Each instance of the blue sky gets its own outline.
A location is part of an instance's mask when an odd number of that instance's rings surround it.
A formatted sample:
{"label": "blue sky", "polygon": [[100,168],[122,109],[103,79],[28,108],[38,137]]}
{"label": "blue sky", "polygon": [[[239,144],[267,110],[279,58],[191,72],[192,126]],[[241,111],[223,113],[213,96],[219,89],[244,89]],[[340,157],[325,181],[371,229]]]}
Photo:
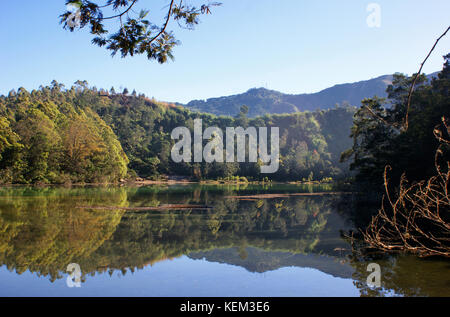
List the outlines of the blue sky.
{"label": "blue sky", "polygon": [[[195,31],[182,30],[175,24],[170,25],[182,45],[175,49],[175,61],[162,65],[142,57],[122,58],[118,56],[112,58],[107,50],[91,45],[91,35],[85,30],[71,33],[62,29],[58,17],[65,9],[65,0],[17,0],[4,2],[0,15],[0,95],[22,86],[30,90],[49,83],[54,79],[70,87],[79,78],[98,88],[126,87],[160,100],[181,102],[240,93],[254,87],[265,87],[288,93],[310,93],[341,83],[358,81],[396,72],[411,74],[416,71],[436,39],[449,25],[450,0],[398,0],[374,1],[352,0],[341,1],[333,0],[222,0],[223,6],[214,9],[213,15],[205,17]],[[442,56],[450,52],[450,35],[442,40],[424,68],[426,73],[442,69]],[[370,28],[367,24],[367,4],[377,2],[381,8],[381,28]],[[152,17],[161,19],[165,0],[140,0],[141,5],[152,10]]]}

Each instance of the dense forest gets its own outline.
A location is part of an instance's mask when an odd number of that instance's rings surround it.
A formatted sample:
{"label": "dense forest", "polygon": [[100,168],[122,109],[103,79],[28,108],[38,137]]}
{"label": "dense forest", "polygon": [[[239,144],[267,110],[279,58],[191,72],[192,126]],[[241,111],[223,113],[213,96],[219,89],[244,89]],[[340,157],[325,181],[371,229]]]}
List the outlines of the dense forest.
{"label": "dense forest", "polygon": [[116,136],[110,127],[90,108],[77,104],[76,96],[77,92],[75,87],[71,90],[63,93],[59,84],[54,81],[51,87],[43,87],[30,93],[22,88],[15,92],[11,92],[8,97],[0,96],[0,177],[3,182],[24,183],[63,183],[67,181],[83,182],[108,181],[116,180],[126,175],[128,160]]}
{"label": "dense forest", "polygon": [[[274,180],[321,180],[346,176],[348,164],[339,162],[340,153],[351,146],[351,140],[348,136],[356,107],[338,107],[331,110],[280,115],[267,115],[255,118],[248,118],[248,108],[244,106],[236,117],[220,116],[193,112],[182,107],[153,100],[125,89],[119,94],[112,88],[108,91],[91,87],[84,81],[78,81],[68,90],[54,80],[50,85],[29,92],[23,88],[0,97],[0,179],[2,183],[47,183],[114,182],[124,178],[145,177],[157,177],[162,174],[187,176],[198,180],[224,178],[239,176],[252,180],[258,180],[267,176]],[[195,118],[202,118],[204,127],[216,126],[222,129],[235,126],[280,127],[280,168],[276,174],[260,174],[259,163],[173,163],[170,154],[174,141],[170,135],[173,129],[184,125],[192,131]]]}
{"label": "dense forest", "polygon": [[[394,75],[392,84],[387,89],[388,100],[376,97],[362,100],[362,108],[348,106],[311,112],[307,111],[290,114],[273,114],[250,118],[248,106],[242,105],[239,113],[233,117],[194,112],[181,106],[157,101],[127,90],[117,94],[113,87],[108,91],[91,87],[84,81],[77,81],[69,90],[57,82],[30,92],[23,88],[10,92],[8,96],[0,96],[0,182],[5,183],[73,183],[114,182],[127,178],[141,177],[154,179],[162,175],[183,175],[197,180],[208,179],[228,179],[238,176],[250,180],[260,180],[268,176],[272,180],[294,181],[338,179],[351,176],[349,166],[355,171],[357,182],[382,191],[384,168],[390,165],[392,178],[397,185],[403,172],[412,181],[424,180],[435,173],[435,152],[439,144],[434,129],[441,129],[449,117],[449,61],[447,56],[443,71],[431,80],[421,74],[409,108],[409,128],[403,132],[401,128],[406,112],[406,101],[412,78],[399,74]],[[175,127],[186,126],[192,131],[195,118],[203,119],[203,128],[215,126],[223,130],[227,127],[280,127],[280,168],[275,174],[260,174],[260,161],[254,163],[174,163],[170,154],[175,141],[171,139],[171,132]],[[448,154],[445,150],[442,162]]]}

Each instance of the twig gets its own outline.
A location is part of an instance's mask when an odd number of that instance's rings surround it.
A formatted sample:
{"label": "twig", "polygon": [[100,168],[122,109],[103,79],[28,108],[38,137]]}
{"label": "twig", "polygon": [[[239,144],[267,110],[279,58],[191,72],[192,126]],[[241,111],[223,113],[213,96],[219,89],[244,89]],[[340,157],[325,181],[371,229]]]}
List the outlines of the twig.
{"label": "twig", "polygon": [[405,132],[408,128],[408,125],[409,113],[412,96],[412,94],[423,67],[440,40],[445,36],[450,29],[450,25],[446,30],[436,41],[433,46],[424,60],[421,64],[419,70],[416,74],[413,81],[409,91],[407,104],[407,108],[405,118],[405,122],[404,127],[405,125]]}

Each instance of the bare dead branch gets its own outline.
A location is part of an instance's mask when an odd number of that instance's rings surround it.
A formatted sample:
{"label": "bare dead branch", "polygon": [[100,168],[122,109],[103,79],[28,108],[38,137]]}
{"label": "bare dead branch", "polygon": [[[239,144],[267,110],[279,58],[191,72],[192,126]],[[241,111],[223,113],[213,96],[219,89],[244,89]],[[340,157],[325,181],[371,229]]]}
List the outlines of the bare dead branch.
{"label": "bare dead branch", "polygon": [[448,145],[450,141],[450,128],[443,117],[444,133],[436,127],[435,134],[440,143],[435,156],[435,165],[437,174],[428,180],[409,185],[404,174],[402,176],[395,200],[393,199],[389,185],[387,174],[390,167],[385,167],[384,182],[386,194],[383,198],[381,207],[376,215],[372,219],[369,225],[363,234],[364,240],[370,247],[387,252],[409,252],[422,257],[439,255],[438,256],[450,257],[450,201],[448,193],[448,185],[450,178],[450,162],[439,163],[439,158],[443,152],[443,147]]}
{"label": "bare dead branch", "polygon": [[416,84],[421,72],[423,67],[433,51],[439,42],[447,33],[450,29],[450,25],[446,30],[436,41],[433,46],[424,60],[421,64],[419,70],[416,74],[410,88],[408,95],[407,107],[406,112],[404,125],[405,131],[408,129],[408,125],[409,113],[411,102],[413,92]]}

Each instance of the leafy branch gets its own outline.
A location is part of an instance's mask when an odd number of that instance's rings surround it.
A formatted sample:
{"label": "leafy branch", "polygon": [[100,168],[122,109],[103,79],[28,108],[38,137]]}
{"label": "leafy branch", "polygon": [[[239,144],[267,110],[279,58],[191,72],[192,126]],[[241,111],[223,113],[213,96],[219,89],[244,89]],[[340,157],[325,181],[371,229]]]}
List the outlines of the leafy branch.
{"label": "leafy branch", "polygon": [[[172,49],[179,44],[172,31],[166,31],[171,20],[177,21],[180,26],[183,22],[188,29],[193,29],[199,22],[200,15],[211,14],[211,8],[222,4],[217,2],[210,2],[197,7],[186,4],[182,0],[177,4],[174,0],[170,0],[164,20],[161,24],[154,24],[146,18],[150,10],[142,10],[133,17],[129,17],[139,0],[107,0],[106,4],[102,5],[96,4],[100,1],[78,0],[68,0],[65,4],[77,8],[76,17],[77,23],[73,23],[74,13],[68,10],[60,16],[63,28],[72,31],[88,27],[93,36],[92,43],[101,47],[106,47],[114,57],[119,51],[122,57],[145,54],[149,60],[154,60],[164,64],[169,58],[173,59]],[[114,21],[119,24],[118,31],[112,32],[106,28],[104,21]],[[103,11],[108,8],[115,12],[109,16],[105,16]],[[126,17],[125,21],[121,20]]]}

